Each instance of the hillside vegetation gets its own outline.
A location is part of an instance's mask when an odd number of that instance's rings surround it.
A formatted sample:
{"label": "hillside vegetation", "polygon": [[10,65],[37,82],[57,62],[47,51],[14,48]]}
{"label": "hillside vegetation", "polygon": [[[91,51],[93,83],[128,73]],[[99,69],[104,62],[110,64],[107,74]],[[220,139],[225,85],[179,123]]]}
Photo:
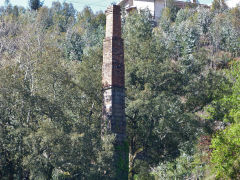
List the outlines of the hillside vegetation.
{"label": "hillside vegetation", "polygon": [[[211,8],[189,7],[179,10],[171,4],[165,9],[157,25],[152,20],[149,11],[133,12],[127,16],[123,14],[123,29],[122,33],[125,49],[126,110],[129,151],[129,180],[204,179],[240,179],[240,50],[240,7],[229,9],[222,0],[215,0]],[[105,28],[105,16],[103,12],[94,13],[88,6],[80,12],[76,11],[72,4],[55,2],[49,8],[39,4],[28,9],[8,4],[0,8],[0,180],[31,179],[37,180],[64,179],[102,180],[112,179],[115,173],[111,170],[113,137],[107,136],[101,140],[102,92],[101,82],[102,50]]]}

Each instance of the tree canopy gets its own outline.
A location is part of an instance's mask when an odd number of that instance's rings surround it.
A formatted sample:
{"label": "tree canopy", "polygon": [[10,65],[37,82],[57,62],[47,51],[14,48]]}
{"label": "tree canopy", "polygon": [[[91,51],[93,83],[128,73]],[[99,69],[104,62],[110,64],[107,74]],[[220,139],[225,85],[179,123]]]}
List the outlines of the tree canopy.
{"label": "tree canopy", "polygon": [[[123,26],[122,36],[124,40],[125,64],[127,134],[129,150],[129,179],[198,179],[208,177],[223,179],[239,179],[239,173],[239,89],[240,23],[240,8],[228,9],[223,1],[215,1],[211,9],[197,6],[177,9],[169,2],[168,7],[165,8],[159,21],[155,23],[147,10],[132,13],[122,18]],[[94,13],[89,6],[78,13],[70,3],[53,2],[51,7],[42,6],[41,1],[29,0],[30,10],[9,4],[0,8],[0,179],[113,179],[115,172],[111,170],[114,136],[101,136],[102,100],[101,73],[102,65],[102,48],[105,31],[105,14],[101,12]]]}

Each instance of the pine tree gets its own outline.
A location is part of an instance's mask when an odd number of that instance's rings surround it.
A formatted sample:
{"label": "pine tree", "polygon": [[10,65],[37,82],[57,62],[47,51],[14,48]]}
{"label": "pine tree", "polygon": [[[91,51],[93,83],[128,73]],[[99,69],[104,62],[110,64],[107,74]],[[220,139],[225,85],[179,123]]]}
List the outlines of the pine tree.
{"label": "pine tree", "polygon": [[44,3],[39,0],[29,0],[29,5],[31,10],[37,10],[41,7],[42,7],[43,4]]}

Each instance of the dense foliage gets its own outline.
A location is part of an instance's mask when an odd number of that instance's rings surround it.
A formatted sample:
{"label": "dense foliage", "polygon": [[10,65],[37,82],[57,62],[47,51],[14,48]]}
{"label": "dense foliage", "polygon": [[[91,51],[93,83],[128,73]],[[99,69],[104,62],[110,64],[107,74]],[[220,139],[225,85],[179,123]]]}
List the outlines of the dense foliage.
{"label": "dense foliage", "polygon": [[231,88],[231,93],[226,95],[221,99],[213,103],[208,109],[210,115],[209,119],[217,118],[225,124],[229,126],[226,129],[217,133],[212,140],[211,148],[213,149],[211,160],[213,164],[213,170],[215,171],[218,178],[233,179],[239,179],[240,175],[239,169],[240,169],[240,137],[240,118],[239,114],[240,114],[239,97],[240,85],[239,72],[240,68],[238,60],[237,62],[231,62],[231,69],[227,71],[229,78],[233,81],[233,85]]}
{"label": "dense foliage", "polygon": [[[126,104],[127,130],[129,149],[129,179],[197,179],[206,177],[224,179],[239,179],[240,160],[239,135],[240,126],[239,75],[240,36],[240,8],[228,9],[223,0],[215,0],[211,9],[202,7],[188,7],[179,11],[170,0],[157,25],[147,11],[135,12],[123,17],[123,35],[125,47],[126,85]],[[101,12],[95,13],[88,7],[78,13],[71,4],[54,2],[50,8],[43,6],[39,0],[39,6],[29,9],[13,6],[9,2],[0,9],[0,179],[113,179],[114,175],[111,169],[114,136],[101,137],[101,120],[102,98],[101,80],[102,46],[105,29],[105,15]]]}

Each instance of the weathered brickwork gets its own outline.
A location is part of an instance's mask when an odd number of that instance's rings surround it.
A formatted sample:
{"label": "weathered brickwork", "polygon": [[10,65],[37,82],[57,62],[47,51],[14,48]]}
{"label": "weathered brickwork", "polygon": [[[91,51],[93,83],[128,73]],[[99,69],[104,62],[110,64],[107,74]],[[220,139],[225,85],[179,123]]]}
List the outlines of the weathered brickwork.
{"label": "weathered brickwork", "polygon": [[121,37],[121,19],[120,6],[113,5],[106,10],[106,36],[103,43],[103,58],[102,75],[103,97],[103,118],[102,129],[103,133],[115,134],[116,138],[114,146],[115,147],[114,158],[114,170],[116,173],[116,177],[113,179],[119,179],[123,180],[128,178],[128,150],[126,140],[126,129],[125,106],[125,99],[124,64],[124,58],[123,41]]}
{"label": "weathered brickwork", "polygon": [[103,47],[103,56],[102,79],[102,84],[104,91],[104,95],[103,118],[107,128],[109,132],[117,133],[122,135],[120,136],[125,136],[126,132],[125,131],[126,127],[125,112],[125,94],[124,89],[125,91],[124,72],[124,60],[123,41],[121,37],[121,20],[120,7],[115,5],[108,8],[106,12],[106,36],[104,40]]}

